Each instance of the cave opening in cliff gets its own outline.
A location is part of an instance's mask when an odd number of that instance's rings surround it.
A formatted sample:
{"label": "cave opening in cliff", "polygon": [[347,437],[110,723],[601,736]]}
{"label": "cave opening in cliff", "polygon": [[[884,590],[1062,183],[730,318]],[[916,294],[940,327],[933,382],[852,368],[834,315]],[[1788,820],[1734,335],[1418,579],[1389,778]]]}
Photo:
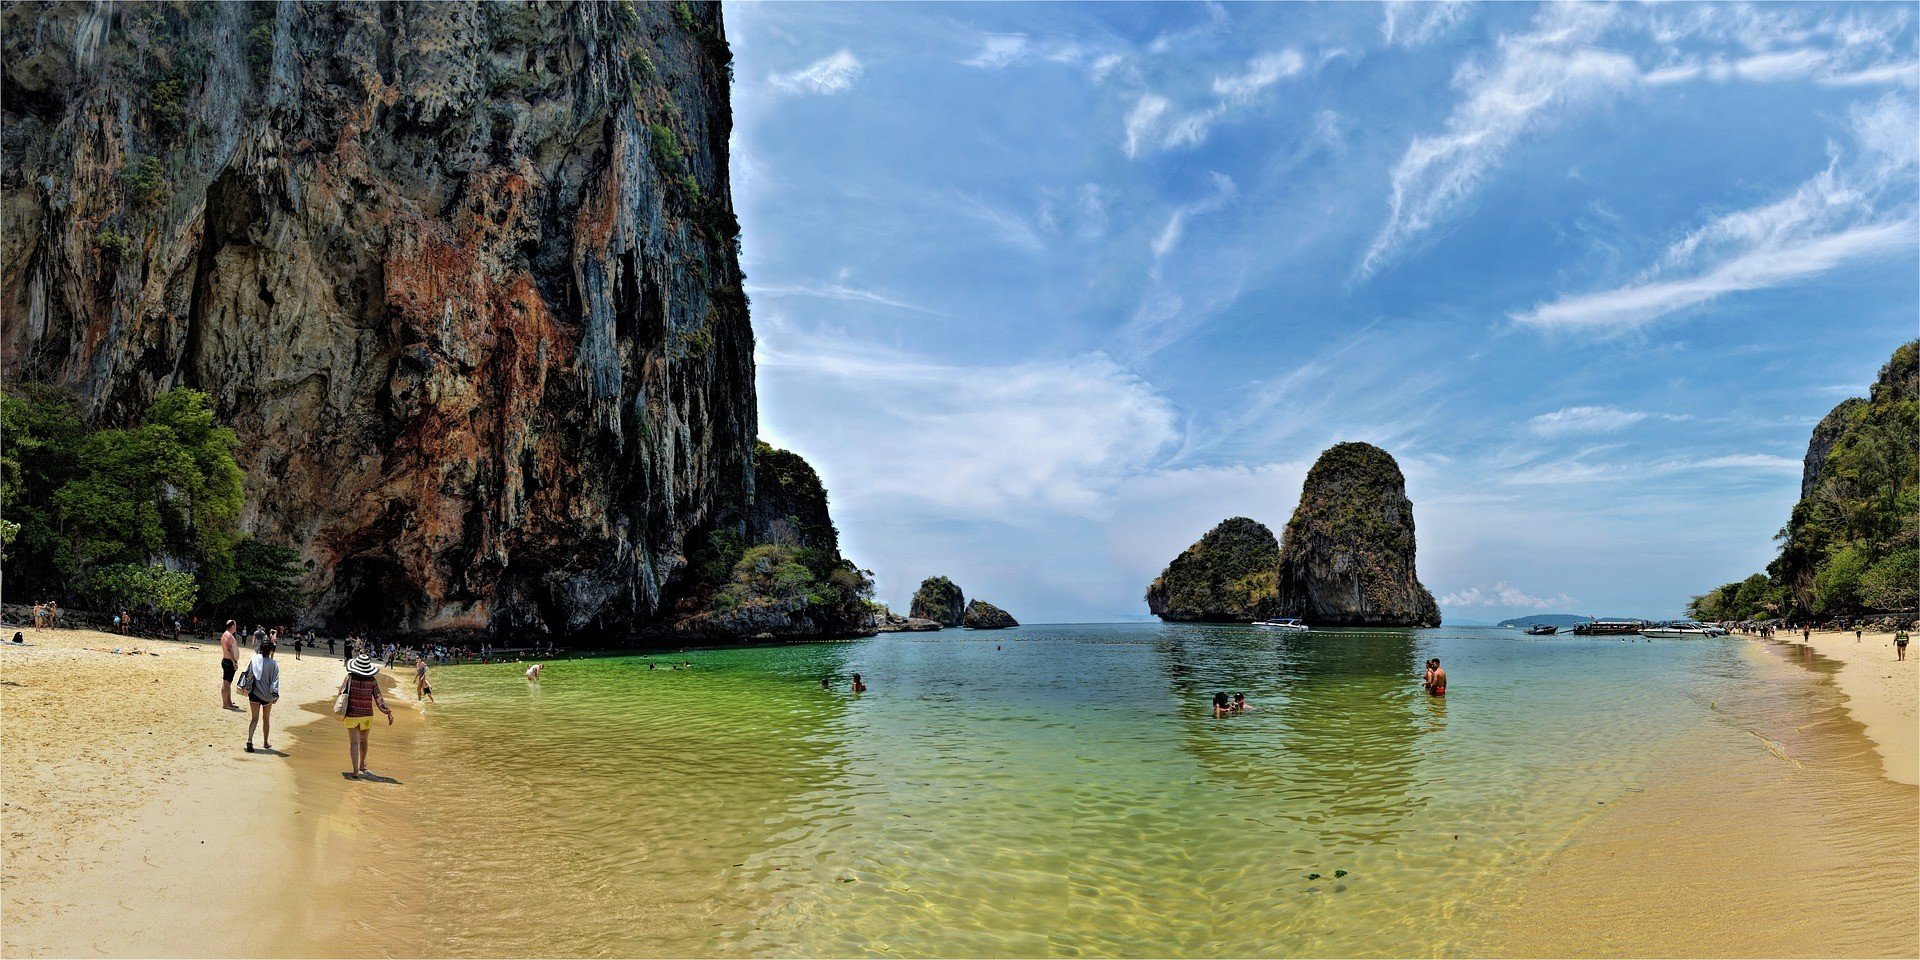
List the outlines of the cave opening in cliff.
{"label": "cave opening in cliff", "polygon": [[375,556],[356,556],[343,561],[336,576],[334,589],[344,597],[328,625],[335,629],[383,630],[410,629],[418,624],[426,608],[426,598],[418,586],[393,558]]}

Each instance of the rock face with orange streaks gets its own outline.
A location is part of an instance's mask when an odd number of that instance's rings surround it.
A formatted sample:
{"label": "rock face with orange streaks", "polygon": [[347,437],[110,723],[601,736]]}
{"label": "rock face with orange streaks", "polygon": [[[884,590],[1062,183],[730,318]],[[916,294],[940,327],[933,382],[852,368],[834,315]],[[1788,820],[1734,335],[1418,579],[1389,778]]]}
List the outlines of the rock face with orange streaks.
{"label": "rock face with orange streaks", "polygon": [[756,417],[750,328],[738,264],[727,164],[729,58],[717,3],[143,4],[25,3],[4,9],[4,264],[0,374],[70,386],[94,423],[126,423],[163,390],[184,384],[206,391],[240,437],[248,497],[242,528],[303,550],[319,626],[616,637],[652,631],[687,591],[687,545],[715,528],[747,526],[752,512]]}

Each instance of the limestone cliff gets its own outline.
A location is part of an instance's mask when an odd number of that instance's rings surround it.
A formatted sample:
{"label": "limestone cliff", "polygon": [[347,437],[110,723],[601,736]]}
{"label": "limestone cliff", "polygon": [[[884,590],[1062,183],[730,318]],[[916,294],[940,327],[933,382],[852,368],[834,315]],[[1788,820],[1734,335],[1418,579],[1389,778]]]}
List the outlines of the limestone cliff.
{"label": "limestone cliff", "polygon": [[1005,611],[989,603],[976,599],[967,604],[961,620],[962,625],[971,629],[1003,629],[1019,626],[1018,621]]}
{"label": "limestone cliff", "polygon": [[1304,618],[1314,626],[1437,626],[1440,620],[1436,602],[1416,577],[1414,521],[1403,475],[1393,457],[1382,449],[1365,443],[1340,443],[1324,452],[1308,473],[1297,508],[1286,529],[1279,554],[1277,607],[1280,615]]}
{"label": "limestone cliff", "polygon": [[183,384],[206,391],[239,436],[248,497],[240,522],[250,533],[302,549],[318,622],[337,626],[618,636],[652,629],[687,590],[687,546],[712,529],[748,523],[757,425],[750,332],[728,181],[729,56],[717,3],[24,3],[4,8],[4,209],[0,376],[72,387],[93,423],[129,423],[162,390]]}
{"label": "limestone cliff", "polygon": [[960,626],[965,607],[965,599],[961,588],[945,576],[925,578],[915,593],[910,604],[909,617],[929,620],[946,627]]}
{"label": "limestone cliff", "polygon": [[1827,460],[1835,444],[1858,417],[1867,402],[1860,398],[1848,398],[1837,405],[1814,427],[1803,462],[1803,474],[1801,484],[1801,497],[1805,498],[1811,495],[1818,483]]}
{"label": "limestone cliff", "polygon": [[1268,527],[1245,517],[1233,517],[1222,522],[1174,559],[1149,588],[1145,596],[1151,613],[1167,621],[1248,622],[1271,615],[1277,596],[1276,573],[1280,547]]}

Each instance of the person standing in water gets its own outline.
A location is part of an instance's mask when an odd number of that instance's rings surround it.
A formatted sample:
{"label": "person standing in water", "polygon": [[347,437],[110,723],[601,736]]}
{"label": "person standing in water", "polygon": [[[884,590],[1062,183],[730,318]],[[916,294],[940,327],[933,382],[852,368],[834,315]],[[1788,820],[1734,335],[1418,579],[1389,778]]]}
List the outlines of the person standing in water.
{"label": "person standing in water", "polygon": [[237,653],[238,645],[236,635],[237,621],[229,620],[225,631],[220,638],[223,709],[238,711],[238,707],[233,703],[231,687],[237,668]]}
{"label": "person standing in water", "polygon": [[257,723],[262,735],[262,748],[271,750],[270,737],[271,709],[279,698],[279,676],[277,663],[274,659],[276,644],[270,640],[261,644],[248,667],[249,681],[247,690],[250,716],[245,752],[254,752],[253,735]]}
{"label": "person standing in water", "polygon": [[428,665],[424,656],[416,657],[416,700],[432,702],[432,691],[428,679]]}
{"label": "person standing in water", "polygon": [[1428,685],[1428,692],[1435,697],[1444,697],[1446,693],[1447,678],[1445,670],[1441,666],[1438,657],[1431,660],[1432,668]]}
{"label": "person standing in water", "polygon": [[338,692],[347,694],[347,707],[343,719],[349,740],[350,759],[353,769],[347,776],[356,778],[372,776],[366,765],[369,733],[375,708],[386,715],[388,726],[393,724],[393,716],[381,693],[377,679],[379,666],[363,653],[348,662],[346,676]]}
{"label": "person standing in water", "polygon": [[855,672],[852,676],[851,688],[851,692],[858,693],[866,692],[867,688],[862,679],[861,674]]}
{"label": "person standing in water", "polygon": [[1233,711],[1228,696],[1225,692],[1217,692],[1213,698],[1212,707],[1213,717],[1220,718],[1228,715]]}

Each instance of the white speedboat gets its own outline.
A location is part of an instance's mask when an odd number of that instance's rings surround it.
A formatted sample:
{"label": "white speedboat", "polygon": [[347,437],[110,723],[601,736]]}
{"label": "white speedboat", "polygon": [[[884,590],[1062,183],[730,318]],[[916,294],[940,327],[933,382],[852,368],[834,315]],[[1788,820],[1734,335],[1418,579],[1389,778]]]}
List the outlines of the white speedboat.
{"label": "white speedboat", "polygon": [[1255,621],[1252,625],[1258,627],[1305,632],[1310,629],[1302,620],[1295,618],[1274,618],[1274,619]]}
{"label": "white speedboat", "polygon": [[1727,635],[1727,631],[1721,627],[1689,621],[1646,626],[1641,631],[1642,635],[1649,638],[1670,639],[1707,638]]}

